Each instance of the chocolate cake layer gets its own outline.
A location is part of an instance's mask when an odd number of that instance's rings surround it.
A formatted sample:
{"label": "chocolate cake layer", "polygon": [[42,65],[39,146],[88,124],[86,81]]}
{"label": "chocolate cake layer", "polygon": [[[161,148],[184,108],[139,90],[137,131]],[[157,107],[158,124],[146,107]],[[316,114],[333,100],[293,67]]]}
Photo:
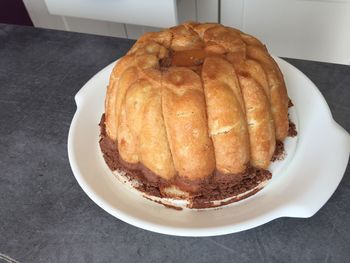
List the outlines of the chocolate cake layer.
{"label": "chocolate cake layer", "polygon": [[223,174],[216,170],[211,175],[204,179],[200,180],[189,180],[185,178],[177,176],[171,180],[165,180],[154,173],[142,164],[133,164],[127,163],[120,158],[116,143],[109,138],[106,133],[103,115],[99,124],[101,131],[99,144],[105,160],[107,164],[112,171],[118,170],[124,172],[127,178],[131,180],[136,180],[140,183],[136,188],[148,195],[159,197],[167,197],[163,190],[167,187],[174,185],[186,192],[190,193],[189,199],[191,208],[200,208],[213,207],[212,201],[221,200],[241,195],[239,198],[234,198],[221,205],[237,201],[247,197],[261,190],[256,188],[263,182],[267,181],[272,177],[271,173],[267,170],[248,167],[244,173],[236,174]]}

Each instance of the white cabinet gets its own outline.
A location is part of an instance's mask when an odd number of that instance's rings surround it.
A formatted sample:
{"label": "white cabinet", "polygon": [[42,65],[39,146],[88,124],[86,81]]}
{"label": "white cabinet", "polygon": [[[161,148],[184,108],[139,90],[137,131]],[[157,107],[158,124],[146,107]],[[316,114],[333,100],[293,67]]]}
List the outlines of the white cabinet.
{"label": "white cabinet", "polygon": [[350,0],[221,0],[221,22],[224,24],[237,27],[246,32],[257,36],[264,42],[273,54],[280,56],[346,64],[350,64]]}
{"label": "white cabinet", "polygon": [[177,7],[176,0],[101,0],[97,1],[87,0],[45,0],[47,6],[50,14],[57,15],[92,19],[113,22],[128,24],[133,24],[157,27],[167,27],[172,26],[178,23]]}
{"label": "white cabinet", "polygon": [[152,31],[156,31],[163,27],[169,27],[181,22],[190,20],[195,21],[207,21],[218,22],[219,16],[218,4],[219,0],[76,0],[72,1],[68,0],[23,0],[24,3],[35,26],[40,27],[58,29],[71,31],[136,39],[141,36],[144,32]]}
{"label": "white cabinet", "polygon": [[[73,0],[23,0],[35,26],[42,27],[136,39],[145,32],[158,30],[163,27],[171,26],[177,23],[190,20],[202,22],[220,22],[226,25],[236,27],[261,39],[273,54],[287,57],[346,64],[350,64],[350,0],[213,0]],[[45,1],[47,2],[52,14],[50,14]]]}

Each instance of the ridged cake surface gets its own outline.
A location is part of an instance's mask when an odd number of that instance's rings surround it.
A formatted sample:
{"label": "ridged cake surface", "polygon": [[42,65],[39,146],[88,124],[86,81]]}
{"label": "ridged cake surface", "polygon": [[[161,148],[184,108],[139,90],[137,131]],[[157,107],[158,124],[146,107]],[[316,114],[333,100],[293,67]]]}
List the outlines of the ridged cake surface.
{"label": "ridged cake surface", "polygon": [[288,112],[289,100],[281,71],[262,43],[255,38],[236,29],[213,23],[186,23],[175,27],[158,32],[147,33],[138,40],[126,55],[119,60],[112,72],[105,100],[105,113],[101,123],[101,146],[106,162],[112,170],[121,170],[128,178],[138,181],[138,188],[151,196],[190,200],[189,207],[208,207],[213,201],[250,193],[272,176],[267,170],[275,152],[276,142],[282,143],[287,136],[289,127]]}

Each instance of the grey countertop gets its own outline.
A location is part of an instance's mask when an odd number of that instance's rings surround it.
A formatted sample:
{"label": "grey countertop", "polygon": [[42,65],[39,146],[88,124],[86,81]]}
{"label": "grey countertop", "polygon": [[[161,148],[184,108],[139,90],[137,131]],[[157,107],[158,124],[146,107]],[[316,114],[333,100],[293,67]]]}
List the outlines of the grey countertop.
{"label": "grey countertop", "polygon": [[[134,42],[123,39],[0,24],[0,211],[0,262],[12,262],[9,258],[23,262],[229,262],[350,262],[350,171],[349,166],[337,190],[325,206],[314,217],[306,219],[281,218],[251,230],[223,236],[203,238],[186,238],[161,235],[136,228],[109,215],[90,200],[77,183],[71,171],[67,155],[67,134],[75,109],[74,95],[95,73],[124,54]],[[286,59],[302,71],[317,85],[328,102],[335,120],[350,132],[350,66]]]}

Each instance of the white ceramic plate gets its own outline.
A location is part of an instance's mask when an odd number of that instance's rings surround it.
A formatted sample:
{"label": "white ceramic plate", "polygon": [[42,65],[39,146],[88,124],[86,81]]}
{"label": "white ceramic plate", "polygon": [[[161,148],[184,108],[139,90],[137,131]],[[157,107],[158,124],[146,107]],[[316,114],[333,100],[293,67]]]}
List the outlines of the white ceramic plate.
{"label": "white ceramic plate", "polygon": [[108,66],[91,78],[75,96],[77,109],[71,124],[68,137],[68,150],[69,160],[74,174],[79,184],[90,198],[103,209],[114,216],[132,225],[148,230],[165,234],[183,236],[209,236],[226,234],[241,231],[255,227],[280,217],[309,217],[315,214],[327,201],[335,191],[346,169],[350,150],[350,135],[333,120],[328,105],[316,87],[302,72],[283,60],[275,58],[284,74],[289,96],[295,105],[292,109],[292,120],[297,121],[298,131],[297,140],[290,142],[287,148],[288,155],[286,160],[273,165],[273,177],[267,186],[257,194],[244,200],[219,209],[213,209],[201,211],[187,209],[180,211],[170,209],[141,197],[117,180],[104,161],[98,145],[99,135],[98,123],[104,110],[104,98],[110,74],[115,62]]}

